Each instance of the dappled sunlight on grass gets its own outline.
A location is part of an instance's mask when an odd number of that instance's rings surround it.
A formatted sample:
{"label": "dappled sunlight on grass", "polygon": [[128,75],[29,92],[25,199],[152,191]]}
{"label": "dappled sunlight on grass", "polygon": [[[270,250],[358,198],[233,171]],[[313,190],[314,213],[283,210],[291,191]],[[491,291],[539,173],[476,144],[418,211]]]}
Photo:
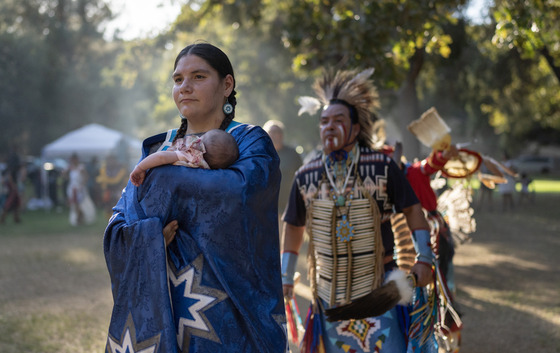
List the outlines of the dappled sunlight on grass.
{"label": "dappled sunlight on grass", "polygon": [[50,214],[40,211],[26,213],[23,224],[4,227],[15,231],[8,234],[0,233],[0,262],[0,352],[5,353],[104,352],[108,325],[112,307],[112,300],[109,276],[105,264],[102,247],[103,232],[105,220],[100,219],[93,225],[81,227],[72,227],[67,223],[66,214]]}
{"label": "dappled sunlight on grass", "polygon": [[[534,177],[531,185],[529,190],[533,190],[537,193],[560,193],[560,175],[551,175],[553,176],[542,177],[544,176]],[[470,181],[470,185],[477,191],[480,187],[480,181],[474,176]],[[516,183],[516,190],[519,192],[521,188],[520,183]],[[498,187],[494,190],[497,191]],[[453,181],[449,182],[452,183]]]}
{"label": "dappled sunlight on grass", "polygon": [[[458,246],[454,259],[457,290],[456,296],[464,325],[462,353],[528,352],[560,352],[560,274],[558,270],[558,250],[560,246],[560,217],[556,208],[560,201],[560,194],[538,194],[534,205],[518,207],[512,212],[500,212],[500,200],[496,191],[494,212],[474,210],[478,229],[472,236],[472,241]],[[93,226],[73,227],[68,224],[67,213],[25,212],[23,224],[0,225],[0,353],[103,352],[112,308],[111,286],[103,254],[103,234],[107,221],[101,214]],[[306,261],[305,256],[299,256],[302,262]]]}
{"label": "dappled sunlight on grass", "polygon": [[[61,313],[51,313],[42,311],[19,316],[8,316],[0,315],[0,345],[3,353],[19,352],[34,353],[32,352],[51,353],[68,352],[79,353],[104,352],[106,332],[102,329],[96,313],[85,313],[81,311],[73,311]],[[8,336],[13,345],[6,345]]]}
{"label": "dappled sunlight on grass", "polygon": [[73,264],[85,265],[95,263],[99,258],[90,251],[84,249],[78,248],[73,249],[69,249],[63,252],[62,257],[63,260]]}
{"label": "dappled sunlight on grass", "polygon": [[489,248],[485,246],[474,243],[467,248],[459,249],[462,256],[456,259],[455,264],[457,266],[466,267],[474,265],[478,266],[482,265],[503,266],[507,264],[514,268],[530,269],[540,271],[551,271],[554,269],[547,265],[540,263],[538,258],[532,261],[521,259],[513,255],[495,253]]}
{"label": "dappled sunlight on grass", "polygon": [[[537,293],[528,294],[526,291],[501,291],[488,288],[477,287],[466,285],[462,285],[462,292],[471,299],[464,301],[463,305],[468,305],[477,301],[500,306],[503,308],[519,311],[529,315],[535,316],[540,319],[546,321],[550,324],[560,326],[560,307],[558,306],[551,309],[550,307],[543,308],[538,305],[530,305],[533,304],[540,304],[548,299]],[[472,306],[477,310],[484,311],[485,305],[479,303]]]}
{"label": "dappled sunlight on grass", "polygon": [[95,233],[102,235],[108,222],[107,216],[101,212],[97,212],[97,216],[95,222],[91,224],[74,227],[69,224],[67,209],[60,212],[52,210],[36,210],[34,211],[24,211],[21,217],[23,222],[15,224],[9,217],[4,224],[0,224],[0,236],[8,236],[8,237],[25,235],[27,237],[31,238],[35,235],[43,236],[50,234],[74,234],[78,235],[82,234]]}
{"label": "dappled sunlight on grass", "polygon": [[560,220],[557,207],[560,201],[560,193],[537,194],[536,202],[532,205],[518,206],[512,211],[502,212],[500,194],[496,192],[493,212],[485,204],[482,211],[475,208],[474,216],[477,222],[477,230],[472,236],[472,242],[458,246],[454,259],[457,293],[456,297],[459,303],[459,310],[464,314],[462,318],[464,324],[462,353],[522,352],[555,352],[560,348],[560,272],[558,272],[558,251],[560,244]]}

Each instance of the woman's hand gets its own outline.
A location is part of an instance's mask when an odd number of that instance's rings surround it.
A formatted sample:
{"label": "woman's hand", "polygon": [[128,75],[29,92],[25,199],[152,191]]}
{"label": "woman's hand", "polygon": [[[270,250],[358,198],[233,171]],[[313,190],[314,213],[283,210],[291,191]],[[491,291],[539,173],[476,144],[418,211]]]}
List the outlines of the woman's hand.
{"label": "woman's hand", "polygon": [[165,243],[167,247],[175,237],[177,229],[178,229],[178,222],[175,220],[173,220],[164,227],[162,232],[165,239]]}

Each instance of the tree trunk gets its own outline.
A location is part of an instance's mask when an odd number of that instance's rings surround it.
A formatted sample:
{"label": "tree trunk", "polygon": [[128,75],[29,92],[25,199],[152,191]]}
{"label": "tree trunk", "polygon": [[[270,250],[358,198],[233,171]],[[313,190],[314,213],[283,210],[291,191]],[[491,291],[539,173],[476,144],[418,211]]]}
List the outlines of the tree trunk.
{"label": "tree trunk", "polygon": [[549,51],[547,46],[544,46],[540,51],[541,53],[545,58],[550,67],[557,78],[558,82],[560,82],[560,67],[556,66],[554,62],[554,58],[551,55]]}
{"label": "tree trunk", "polygon": [[423,154],[420,149],[420,141],[406,128],[409,124],[420,116],[418,98],[416,88],[416,81],[424,62],[424,48],[417,48],[415,53],[410,59],[410,68],[406,78],[398,93],[398,102],[396,110],[396,119],[402,135],[404,156],[410,161],[418,157],[422,157]]}

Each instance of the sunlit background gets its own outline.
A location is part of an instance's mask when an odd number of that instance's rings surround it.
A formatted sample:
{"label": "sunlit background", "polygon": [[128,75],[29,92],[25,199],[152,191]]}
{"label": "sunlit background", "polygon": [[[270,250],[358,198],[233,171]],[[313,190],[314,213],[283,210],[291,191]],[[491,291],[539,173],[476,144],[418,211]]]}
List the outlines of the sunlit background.
{"label": "sunlit background", "polygon": [[[560,2],[556,1],[462,0],[375,1],[245,0],[1,0],[0,5],[0,145],[0,205],[7,199],[6,172],[14,155],[22,162],[17,186],[23,197],[20,223],[11,213],[0,227],[0,353],[103,352],[112,308],[111,286],[102,248],[103,232],[115,204],[134,164],[138,161],[142,139],[178,127],[180,120],[171,93],[173,59],[185,45],[206,39],[224,50],[232,61],[237,80],[236,120],[261,126],[269,119],[281,120],[286,126],[285,140],[305,158],[319,146],[317,116],[298,115],[297,96],[313,95],[312,84],[325,68],[375,68],[374,78],[381,104],[377,116],[384,121],[378,137],[389,143],[403,141],[407,159],[423,158],[430,152],[408,130],[406,125],[434,106],[451,128],[452,141],[499,161],[510,159],[513,167],[531,176],[531,200],[511,213],[502,212],[498,191],[494,191],[494,204],[481,202],[478,178],[472,180],[477,231],[472,242],[457,250],[458,297],[465,311],[464,353],[557,351],[559,326],[557,253],[559,228],[557,206],[560,193]],[[94,223],[77,227],[70,225],[66,191],[68,158],[75,152],[90,175],[88,187],[98,214]],[[300,256],[301,273],[305,273],[305,256]],[[300,304],[304,316],[307,308]]]}
{"label": "sunlit background", "polygon": [[[193,42],[203,40],[216,44],[229,55],[236,73],[238,105],[236,111],[236,120],[259,125],[270,119],[282,120],[287,127],[286,141],[305,157],[319,145],[315,116],[298,116],[297,96],[313,94],[311,83],[327,67],[360,68],[375,67],[374,79],[380,94],[378,117],[385,122],[378,135],[390,143],[403,140],[405,155],[411,160],[430,152],[407,129],[407,125],[434,105],[451,128],[453,141],[498,159],[519,157],[525,155],[558,158],[560,134],[560,99],[558,92],[559,32],[555,3],[536,3],[534,7],[520,6],[506,1],[476,0],[449,0],[442,2],[408,2],[394,7],[387,1],[383,8],[375,2],[338,3],[330,9],[317,7],[313,1],[275,2],[257,0],[231,1],[127,0],[94,1],[58,0],[7,0],[0,5],[0,37],[2,48],[0,59],[0,122],[3,127],[0,136],[7,146],[16,146],[21,155],[45,164],[45,148],[58,139],[92,124],[97,124],[124,135],[136,144],[149,136],[178,126],[179,118],[170,94],[172,63],[180,49]],[[137,159],[137,151],[127,158],[131,166]],[[0,156],[0,164],[6,161],[8,148]]]}
{"label": "sunlit background", "polygon": [[123,39],[128,40],[145,37],[153,37],[170,26],[180,12],[181,6],[179,1],[172,1],[154,0],[156,1],[144,0],[135,1],[133,0],[111,0],[110,3],[116,14],[116,18],[108,24],[106,38],[110,39],[117,30]]}

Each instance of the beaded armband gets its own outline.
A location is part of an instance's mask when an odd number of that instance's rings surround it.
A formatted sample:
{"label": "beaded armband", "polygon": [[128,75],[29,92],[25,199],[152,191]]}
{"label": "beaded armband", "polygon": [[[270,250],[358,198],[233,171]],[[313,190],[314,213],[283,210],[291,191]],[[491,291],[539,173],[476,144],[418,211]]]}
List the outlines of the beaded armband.
{"label": "beaded armband", "polygon": [[412,231],[412,237],[415,250],[417,254],[416,257],[416,262],[421,262],[429,264],[432,264],[434,256],[431,246],[430,239],[430,231],[423,229],[417,229]]}
{"label": "beaded armband", "polygon": [[295,271],[297,263],[298,254],[293,252],[283,252],[281,259],[281,276],[283,285],[294,285],[294,279]]}

